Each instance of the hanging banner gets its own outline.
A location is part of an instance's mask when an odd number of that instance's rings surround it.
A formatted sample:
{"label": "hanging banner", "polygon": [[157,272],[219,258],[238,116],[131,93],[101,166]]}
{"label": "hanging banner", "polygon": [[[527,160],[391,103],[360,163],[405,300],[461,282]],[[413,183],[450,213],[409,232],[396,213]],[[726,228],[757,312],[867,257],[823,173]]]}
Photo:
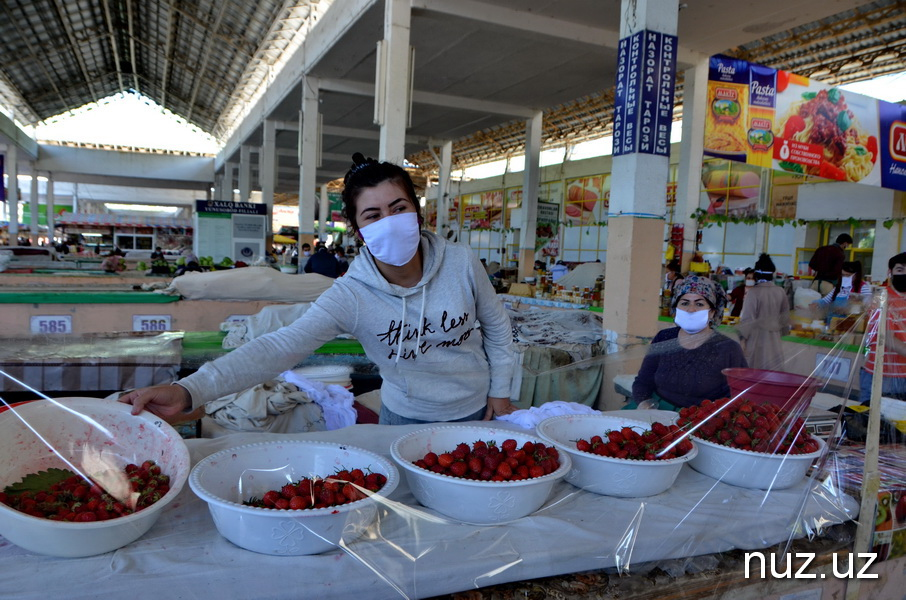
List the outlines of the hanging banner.
{"label": "hanging banner", "polygon": [[615,104],[613,122],[613,156],[633,153],[644,153],[669,157],[670,133],[673,116],[677,37],[654,31],[644,30],[621,39],[618,48],[618,65],[615,86]]}
{"label": "hanging banner", "polygon": [[4,156],[0,154],[0,201],[5,201],[6,197],[5,191],[5,187],[3,183],[4,175]]}
{"label": "hanging banner", "polygon": [[704,140],[704,152],[709,155],[791,173],[902,190],[906,190],[906,107],[846,91],[801,76],[721,55],[714,55],[710,60]]}

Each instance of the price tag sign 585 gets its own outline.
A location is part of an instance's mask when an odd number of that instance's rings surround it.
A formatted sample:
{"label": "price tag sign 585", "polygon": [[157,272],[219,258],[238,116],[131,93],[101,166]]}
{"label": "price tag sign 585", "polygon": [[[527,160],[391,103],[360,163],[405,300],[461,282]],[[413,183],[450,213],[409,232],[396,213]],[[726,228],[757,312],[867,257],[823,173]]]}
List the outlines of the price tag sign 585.
{"label": "price tag sign 585", "polygon": [[33,334],[65,334],[72,333],[72,315],[35,315],[30,317],[30,332]]}
{"label": "price tag sign 585", "polygon": [[133,331],[167,331],[171,330],[171,315],[133,315]]}

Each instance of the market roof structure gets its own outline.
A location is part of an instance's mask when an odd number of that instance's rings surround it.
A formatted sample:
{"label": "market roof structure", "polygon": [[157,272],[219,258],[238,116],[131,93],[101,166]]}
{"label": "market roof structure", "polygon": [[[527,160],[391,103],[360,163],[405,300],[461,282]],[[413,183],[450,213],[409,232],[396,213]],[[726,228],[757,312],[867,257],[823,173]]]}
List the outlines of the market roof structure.
{"label": "market roof structure", "polygon": [[[23,123],[32,124],[117,92],[135,90],[226,143],[217,165],[237,160],[241,145],[261,145],[263,120],[270,119],[289,125],[278,131],[278,192],[293,193],[298,188],[297,131],[301,91],[300,64],[305,62],[326,85],[321,92],[323,144],[319,182],[331,180],[346,168],[352,151],[378,154],[372,102],[377,41],[382,37],[384,0],[192,0],[37,0],[26,2],[6,0],[0,11],[0,100]],[[427,140],[454,139],[454,167],[463,167],[522,152],[525,113],[543,109],[545,145],[596,138],[609,132],[613,102],[612,90],[620,16],[619,0],[412,0],[411,41],[415,54],[413,112],[406,152],[411,161],[431,170],[434,166]],[[906,69],[906,2],[899,0],[756,0],[727,3],[690,0],[679,5],[680,73],[699,57],[722,52],[834,83],[846,83]],[[336,37],[306,49],[306,39],[319,28],[337,33]],[[681,111],[682,82],[677,87],[677,102]]]}

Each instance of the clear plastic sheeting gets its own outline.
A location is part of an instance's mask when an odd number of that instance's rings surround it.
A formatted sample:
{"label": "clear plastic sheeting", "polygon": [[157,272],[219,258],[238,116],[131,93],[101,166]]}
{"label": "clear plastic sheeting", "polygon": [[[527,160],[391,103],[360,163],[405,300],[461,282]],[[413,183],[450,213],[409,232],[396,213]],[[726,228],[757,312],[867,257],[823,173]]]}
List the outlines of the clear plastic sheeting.
{"label": "clear plastic sheeting", "polygon": [[[193,466],[222,451],[228,464],[243,457],[242,446],[300,441],[329,446],[337,457],[310,469],[323,476],[326,470],[378,468],[378,461],[362,457],[361,450],[390,461],[398,477],[387,495],[365,493],[371,512],[363,521],[362,510],[351,510],[339,521],[342,532],[331,549],[320,553],[285,556],[249,551],[222,536],[205,500],[185,486],[145,534],[113,552],[74,560],[44,557],[8,543],[0,547],[2,589],[24,590],[17,598],[124,596],[135,598],[169,596],[187,598],[423,598],[531,580],[542,590],[589,572],[648,582],[652,572],[675,583],[689,577],[720,573],[728,558],[747,552],[776,553],[780,564],[800,543],[830,538],[829,551],[853,551],[852,540],[838,537],[839,526],[869,527],[879,560],[906,554],[906,496],[902,438],[890,432],[881,447],[878,469],[866,468],[867,442],[848,438],[855,412],[861,351],[853,358],[850,345],[826,341],[820,345],[784,339],[784,371],[817,382],[813,396],[778,413],[751,408],[765,403],[756,385],[709,400],[710,417],[696,421],[696,410],[621,410],[626,399],[614,390],[614,373],[637,373],[649,352],[649,340],[630,339],[617,352],[588,358],[551,370],[533,370],[524,365],[524,376],[543,377],[573,369],[600,371],[598,414],[558,417],[579,420],[587,417],[629,419],[645,444],[643,432],[678,423],[677,441],[692,439],[692,458],[669,458],[663,445],[650,449],[668,461],[680,461],[674,480],[663,492],[636,498],[630,493],[652,459],[594,458],[603,462],[638,465],[638,472],[621,480],[624,495],[593,492],[573,484],[582,465],[563,447],[573,466],[555,481],[540,507],[527,516],[490,525],[476,525],[420,504],[417,496],[430,498],[405,468],[393,461],[394,443],[412,433],[443,426],[463,425],[462,443],[527,436],[545,444],[544,421],[532,430],[505,421],[393,426],[355,425],[338,430],[288,434],[237,433],[211,439],[185,439]],[[491,503],[508,507],[520,502],[519,482],[496,482],[490,496],[481,496],[463,479],[460,507],[477,514]],[[712,427],[732,433],[708,471],[696,460],[707,454],[701,438]],[[291,525],[270,526],[262,535],[282,540],[304,535],[331,536],[300,518]],[[860,520],[862,483],[879,472],[878,512]],[[251,468],[291,473],[277,481],[291,483],[301,472],[278,465],[260,464]],[[838,412],[814,408],[819,396],[824,407],[839,399]],[[850,365],[845,376],[827,367],[829,363]],[[760,446],[761,429],[780,432]],[[441,447],[425,446],[424,452],[447,453],[455,448]],[[693,361],[685,368],[707,370],[711,365]],[[734,329],[722,327],[719,334],[734,340]],[[258,494],[246,478],[241,485],[248,494]],[[700,588],[689,587],[688,598],[699,597]],[[552,395],[548,400],[572,402],[576,399]],[[239,477],[228,475],[223,481],[239,485]],[[677,354],[688,350],[681,343],[672,346]],[[803,445],[797,448],[798,429],[803,429]],[[831,423],[816,434],[816,423]],[[788,477],[792,464],[802,469]],[[104,574],[99,578],[86,578],[85,573]],[[464,371],[463,377],[487,376]],[[600,435],[613,441],[603,426]],[[681,587],[671,597],[684,597]],[[250,529],[253,521],[238,519]]]}
{"label": "clear plastic sheeting", "polygon": [[[40,335],[5,338],[0,346],[0,369],[44,392],[120,390],[167,383],[175,379],[181,364],[183,332],[117,332],[107,333]],[[0,377],[0,391],[20,392],[25,390],[5,377]]]}

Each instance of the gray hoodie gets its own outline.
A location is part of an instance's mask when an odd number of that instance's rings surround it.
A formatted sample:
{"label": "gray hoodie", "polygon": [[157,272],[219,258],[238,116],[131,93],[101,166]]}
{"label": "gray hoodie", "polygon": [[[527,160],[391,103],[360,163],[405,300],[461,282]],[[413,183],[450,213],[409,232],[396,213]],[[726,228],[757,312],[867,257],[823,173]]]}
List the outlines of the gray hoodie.
{"label": "gray hoodie", "polygon": [[369,358],[378,365],[382,379],[382,404],[400,416],[427,421],[451,421],[470,415],[486,405],[487,397],[509,397],[515,359],[511,323],[479,260],[467,246],[451,243],[431,232],[422,231],[423,277],[412,289],[391,284],[382,276],[366,246],[345,274],[323,293],[306,313],[290,325],[250,341],[229,354],[201,367],[199,371],[178,382],[191,393],[195,407],[214,399],[252,387],[296,366],[323,344],[346,332],[356,336]]}

